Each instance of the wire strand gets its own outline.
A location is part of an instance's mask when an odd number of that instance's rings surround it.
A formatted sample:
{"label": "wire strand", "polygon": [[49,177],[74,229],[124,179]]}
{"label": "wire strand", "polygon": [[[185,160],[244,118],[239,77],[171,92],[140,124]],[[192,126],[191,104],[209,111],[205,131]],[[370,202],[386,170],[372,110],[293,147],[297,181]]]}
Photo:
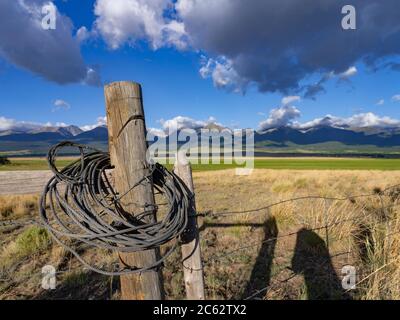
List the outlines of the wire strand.
{"label": "wire strand", "polygon": [[[180,178],[159,164],[149,164],[149,174],[132,186],[128,191],[119,193],[114,190],[106,174],[106,170],[112,169],[109,154],[90,147],[70,142],[63,142],[50,149],[47,160],[54,175],[45,186],[40,202],[40,213],[41,223],[53,237],[55,241],[70,252],[82,263],[88,268],[96,272],[107,275],[119,275],[144,272],[160,267],[164,261],[177,247],[179,238],[186,228],[188,220],[188,213],[193,205],[192,194]],[[121,269],[117,271],[103,270],[85,261],[70,242],[76,244],[85,243],[93,247],[128,253],[156,249],[165,244],[175,241],[174,245],[161,257],[156,260],[153,264],[144,266],[126,266],[123,262]],[[141,212],[126,212],[121,203],[121,199],[143,183],[151,183],[157,191],[165,197],[169,206],[166,213],[158,222],[148,222],[148,217],[157,213],[158,206],[146,204],[140,207]],[[74,147],[80,150],[81,158],[59,171],[56,166],[57,155],[63,148]]]}

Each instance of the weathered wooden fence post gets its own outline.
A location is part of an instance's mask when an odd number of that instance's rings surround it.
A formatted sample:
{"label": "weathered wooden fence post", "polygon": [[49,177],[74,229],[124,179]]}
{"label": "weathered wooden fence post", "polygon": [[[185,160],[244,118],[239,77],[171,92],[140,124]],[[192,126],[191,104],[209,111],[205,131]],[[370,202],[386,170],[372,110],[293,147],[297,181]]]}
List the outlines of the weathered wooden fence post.
{"label": "weathered wooden fence post", "polygon": [[[187,299],[192,300],[204,300],[205,298],[204,282],[203,267],[201,257],[200,241],[195,206],[194,207],[194,212],[190,212],[189,215],[190,215],[186,232],[182,236],[182,240],[183,244],[181,249],[184,269],[184,277]],[[194,187],[191,166],[184,152],[181,151],[176,154],[176,160],[174,168],[174,172],[178,175],[194,195]]]}
{"label": "weathered wooden fence post", "polygon": [[[149,175],[150,171],[146,159],[147,144],[146,139],[146,131],[141,88],[139,84],[131,82],[116,82],[105,86],[105,93],[109,138],[109,148],[112,166],[114,166],[115,188],[122,195],[144,177]],[[151,270],[142,273],[121,276],[121,292],[123,300],[159,300],[163,298],[163,292],[161,272],[156,270]],[[121,206],[125,211],[133,214],[143,212],[145,207],[149,208],[155,204],[152,181],[146,181],[136,187],[125,195],[121,200]],[[158,249],[132,253],[121,253],[120,258],[127,266],[145,266],[153,264],[156,260],[159,253]],[[155,214],[150,220],[156,220]]]}

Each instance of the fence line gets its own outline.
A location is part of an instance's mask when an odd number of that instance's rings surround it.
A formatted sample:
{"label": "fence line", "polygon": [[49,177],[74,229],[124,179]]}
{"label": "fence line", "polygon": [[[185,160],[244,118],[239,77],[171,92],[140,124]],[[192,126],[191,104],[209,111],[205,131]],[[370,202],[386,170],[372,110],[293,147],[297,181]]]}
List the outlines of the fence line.
{"label": "fence line", "polygon": [[374,192],[366,194],[362,194],[344,197],[340,198],[338,197],[316,196],[318,195],[312,196],[305,196],[287,199],[276,202],[263,207],[252,209],[240,211],[228,211],[207,214],[208,213],[200,214],[198,216],[218,217],[225,216],[242,214],[251,213],[255,213],[263,211],[282,204],[292,202],[303,200],[323,200],[342,201],[353,200],[353,199],[377,196],[381,193],[384,193],[388,191],[396,188],[400,188],[400,184],[396,184],[388,187],[378,192]]}
{"label": "fence line", "polygon": [[[400,187],[400,183],[389,187],[382,190],[378,190],[370,193],[344,197],[305,196],[282,200],[263,207],[250,210],[237,211],[214,213],[203,213],[197,214],[197,216],[222,218],[228,216],[251,213],[258,213],[286,203],[295,202],[303,200],[318,200],[342,202],[346,201],[350,201],[356,206],[355,210],[360,210],[365,213],[350,218],[336,219],[329,221],[328,209],[324,213],[325,223],[311,227],[305,227],[309,231],[317,231],[326,230],[328,242],[329,240],[329,229],[345,223],[364,219],[376,214],[376,211],[365,212],[368,205],[364,203],[360,205],[359,203],[354,201],[356,199],[372,197],[377,197],[381,205],[377,209],[381,210],[384,214],[384,222],[389,223],[399,217],[389,217],[387,210],[398,207],[397,199],[391,200],[396,202],[386,206],[383,196],[393,196],[385,193]],[[209,265],[214,262],[220,261],[224,258],[231,256],[240,251],[270,242],[298,235],[300,231],[296,231],[259,241],[255,241],[250,244],[238,247],[222,254],[213,257],[203,262],[205,266]],[[34,219],[20,220],[0,220],[0,227],[9,227],[18,226],[23,227],[31,225],[37,225],[41,227],[42,223]],[[400,257],[398,257],[370,273],[360,280],[357,284],[358,285],[364,282],[372,276],[397,261]],[[268,290],[271,286],[270,285],[257,291],[245,299],[251,299]],[[400,232],[400,230],[391,232],[385,235],[382,239],[387,239]],[[290,267],[288,264],[279,269],[277,274]],[[349,254],[355,251],[340,252],[337,255]],[[287,282],[296,275],[293,276],[281,282]],[[169,203],[162,203],[157,206],[167,205]],[[302,223],[295,226],[306,226]],[[335,206],[331,202],[330,207]],[[331,258],[336,256],[332,253]],[[186,268],[185,265],[181,262],[183,267]]]}

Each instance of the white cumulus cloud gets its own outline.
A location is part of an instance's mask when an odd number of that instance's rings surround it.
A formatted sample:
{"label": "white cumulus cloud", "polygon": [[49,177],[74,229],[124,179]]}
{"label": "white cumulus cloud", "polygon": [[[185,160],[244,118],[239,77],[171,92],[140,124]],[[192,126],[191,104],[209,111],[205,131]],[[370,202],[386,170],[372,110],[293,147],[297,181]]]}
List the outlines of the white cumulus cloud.
{"label": "white cumulus cloud", "polygon": [[167,120],[160,120],[159,122],[161,123],[162,127],[165,132],[171,132],[184,129],[199,129],[203,128],[208,125],[214,123],[216,123],[216,119],[212,117],[211,117],[205,121],[201,120],[196,120],[189,117],[181,116],[177,116],[177,117]]}
{"label": "white cumulus cloud", "polygon": [[203,56],[202,59],[202,66],[199,71],[201,76],[205,79],[206,78],[211,78],[215,87],[219,88],[223,88],[234,92],[241,93],[245,92],[245,89],[247,85],[247,81],[241,78],[233,67],[232,62],[224,57],[220,57],[218,60],[212,59],[208,59]]}
{"label": "white cumulus cloud", "polygon": [[102,117],[102,116],[97,118],[97,122],[95,124],[85,125],[80,127],[81,130],[86,131],[92,130],[98,127],[107,125],[107,117]]}
{"label": "white cumulus cloud", "polygon": [[400,100],[400,94],[397,94],[392,97],[392,101],[397,102],[399,102]]}
{"label": "white cumulus cloud", "polygon": [[279,108],[272,109],[269,114],[269,117],[265,120],[259,123],[258,131],[262,132],[270,129],[277,128],[285,126],[291,126],[296,118],[300,118],[301,114],[300,110],[293,106],[286,105]]}
{"label": "white cumulus cloud", "polygon": [[45,127],[51,127],[55,126],[60,127],[65,127],[68,125],[67,124],[60,122],[58,122],[54,124],[50,122],[45,123],[41,123],[29,121],[17,121],[17,120],[0,116],[0,131],[4,131],[11,130],[19,132],[27,132]]}
{"label": "white cumulus cloud", "polygon": [[63,109],[66,110],[70,109],[70,107],[71,107],[69,103],[61,99],[58,99],[54,101],[53,106],[54,106],[52,110],[53,112],[58,111]]}
{"label": "white cumulus cloud", "polygon": [[339,74],[339,78],[345,80],[349,79],[351,77],[356,75],[358,71],[356,67],[355,66],[351,66],[345,71]]}
{"label": "white cumulus cloud", "polygon": [[165,137],[169,135],[174,132],[187,129],[191,129],[195,130],[202,129],[210,125],[215,125],[222,128],[225,128],[225,126],[217,121],[214,117],[210,117],[206,120],[197,120],[189,117],[183,116],[178,116],[171,119],[166,120],[162,119],[158,121],[161,125],[161,128],[148,128],[148,132],[154,136]]}
{"label": "white cumulus cloud", "polygon": [[289,105],[293,103],[301,100],[301,97],[299,96],[287,96],[283,98],[282,99],[282,105]]}
{"label": "white cumulus cloud", "polygon": [[184,24],[176,20],[166,18],[164,12],[173,6],[172,1],[168,0],[97,0],[95,4],[95,14],[97,17],[95,23],[95,28],[112,49],[116,49],[126,43],[133,44],[137,41],[142,40],[147,40],[152,48],[156,49],[166,45],[172,45],[181,49],[186,47]]}
{"label": "white cumulus cloud", "polygon": [[400,126],[400,121],[387,116],[379,116],[371,112],[363,113],[356,114],[350,117],[344,118],[331,115],[327,115],[324,117],[315,119],[311,121],[303,123],[296,123],[295,127],[304,129],[311,128],[317,126],[329,126],[341,128],[351,127],[352,128],[361,128],[368,127],[387,128],[396,127]]}
{"label": "white cumulus cloud", "polygon": [[89,39],[92,35],[92,34],[85,26],[81,26],[77,31],[75,36],[78,42],[80,43],[84,42]]}

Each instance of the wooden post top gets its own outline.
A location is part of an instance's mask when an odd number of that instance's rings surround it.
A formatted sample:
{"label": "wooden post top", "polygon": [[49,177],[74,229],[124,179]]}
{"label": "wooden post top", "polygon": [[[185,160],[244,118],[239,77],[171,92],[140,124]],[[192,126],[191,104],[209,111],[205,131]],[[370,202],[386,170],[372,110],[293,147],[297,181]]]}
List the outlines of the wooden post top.
{"label": "wooden post top", "polygon": [[105,92],[106,104],[109,104],[119,100],[132,99],[137,99],[142,100],[142,89],[140,84],[135,82],[125,81],[115,82],[109,84],[105,86]]}
{"label": "wooden post top", "polygon": [[104,86],[107,88],[108,87],[123,85],[133,85],[141,87],[141,84],[134,81],[115,81],[117,82],[112,82]]}

